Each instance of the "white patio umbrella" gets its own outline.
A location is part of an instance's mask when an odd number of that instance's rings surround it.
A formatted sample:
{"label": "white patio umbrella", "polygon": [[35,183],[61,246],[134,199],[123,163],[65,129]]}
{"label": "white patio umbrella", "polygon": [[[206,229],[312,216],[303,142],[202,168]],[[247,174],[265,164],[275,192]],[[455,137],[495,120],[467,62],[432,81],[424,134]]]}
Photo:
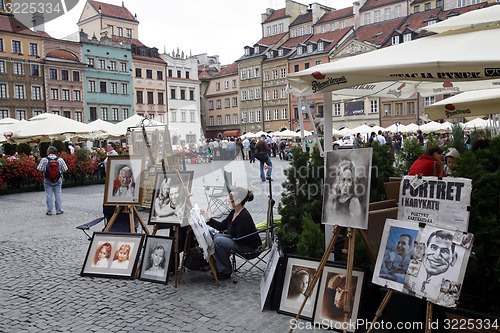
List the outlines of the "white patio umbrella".
{"label": "white patio umbrella", "polygon": [[54,140],[63,140],[75,138],[94,138],[100,134],[103,134],[99,131],[93,131],[87,124],[54,114],[50,113],[43,113],[30,119],[18,130],[13,134],[11,140],[17,143],[30,142],[44,142]]}
{"label": "white patio umbrella", "polygon": [[401,124],[397,125],[395,123],[391,125],[390,126],[385,128],[385,131],[389,131],[394,133],[399,132],[404,132],[405,128],[405,125]]}
{"label": "white patio umbrella", "polygon": [[424,124],[420,126],[420,130],[425,133],[437,132],[443,129],[441,124],[434,121],[431,121],[431,122]]}
{"label": "white patio umbrella", "polygon": [[257,131],[259,132],[255,133],[255,137],[262,137],[260,136],[264,134],[265,135],[266,135],[267,138],[268,134],[269,133],[262,131]]}
{"label": "white patio umbrella", "polygon": [[500,88],[495,89],[477,90],[476,91],[464,92],[435,103],[429,106],[425,107],[425,111],[431,119],[438,119],[469,116],[477,116],[500,113]]}
{"label": "white patio umbrella", "polygon": [[347,135],[353,133],[353,130],[347,127],[345,127],[340,130],[339,131],[340,134],[343,135]]}
{"label": "white patio umbrella", "polygon": [[500,68],[500,43],[491,43],[492,40],[500,40],[500,29],[488,29],[457,34],[438,34],[370,52],[311,67],[302,71],[289,74],[288,77],[292,91],[295,96],[304,96],[318,93],[338,90],[372,82],[396,81],[401,80],[423,82],[458,82],[490,80],[500,75],[496,73],[495,69]]}
{"label": "white patio umbrella", "polygon": [[16,119],[12,118],[2,118],[4,119],[0,119],[0,143],[4,143],[8,142],[8,138],[9,138],[26,123],[26,120],[22,120],[20,121]]}
{"label": "white patio umbrella", "polygon": [[143,121],[146,126],[161,125],[166,125],[156,120],[147,118],[147,121],[145,117],[135,114],[134,115],[116,124],[112,132],[109,132],[110,136],[119,137],[125,137],[128,127],[139,127]]}
{"label": "white patio umbrella", "polygon": [[402,129],[402,132],[407,133],[412,132],[416,132],[419,128],[419,126],[417,124],[411,123],[407,125],[406,124],[403,131]]}
{"label": "white patio umbrella", "polygon": [[114,131],[115,129],[115,124],[99,119],[95,120],[95,121],[88,123],[89,128],[90,127],[94,130],[100,130],[109,133]]}
{"label": "white patio umbrella", "polygon": [[488,127],[489,123],[489,121],[481,118],[476,118],[472,120],[465,123],[464,126],[465,129],[475,129],[473,128],[482,129]]}
{"label": "white patio umbrella", "polygon": [[249,132],[246,133],[240,136],[241,140],[242,139],[246,138],[244,137],[249,138],[253,138],[255,137],[255,133]]}
{"label": "white patio umbrella", "polygon": [[365,124],[358,126],[352,129],[351,129],[350,133],[367,133],[369,134],[374,131],[374,132],[378,132],[371,127]]}
{"label": "white patio umbrella", "polygon": [[292,131],[287,129],[287,130],[282,131],[278,131],[274,132],[274,136],[282,138],[292,138],[299,137],[300,135],[299,133]]}
{"label": "white patio umbrella", "polygon": [[500,6],[490,6],[490,7],[474,10],[445,20],[425,27],[426,30],[439,33],[462,33],[462,32],[480,29],[497,28],[500,24]]}

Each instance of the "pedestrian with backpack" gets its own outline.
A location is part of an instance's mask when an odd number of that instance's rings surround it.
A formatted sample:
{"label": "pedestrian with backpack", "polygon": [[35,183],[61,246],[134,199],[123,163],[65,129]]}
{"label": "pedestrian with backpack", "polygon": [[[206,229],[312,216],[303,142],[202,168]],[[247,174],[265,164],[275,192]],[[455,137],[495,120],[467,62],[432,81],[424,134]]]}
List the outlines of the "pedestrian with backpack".
{"label": "pedestrian with backpack", "polygon": [[54,146],[49,146],[47,150],[47,157],[42,158],[37,168],[41,172],[44,174],[44,188],[46,196],[46,202],[47,208],[46,215],[53,215],[53,195],[55,198],[55,207],[57,215],[63,214],[62,205],[62,181],[63,183],[62,173],[68,170],[68,168],[64,160],[56,155],[58,151]]}

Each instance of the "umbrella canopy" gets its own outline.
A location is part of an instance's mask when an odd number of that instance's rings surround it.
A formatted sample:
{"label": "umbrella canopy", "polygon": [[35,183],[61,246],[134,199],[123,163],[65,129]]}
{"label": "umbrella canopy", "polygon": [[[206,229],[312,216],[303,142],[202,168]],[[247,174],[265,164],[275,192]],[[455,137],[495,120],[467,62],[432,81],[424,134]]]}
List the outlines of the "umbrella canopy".
{"label": "umbrella canopy", "polygon": [[465,123],[464,126],[465,129],[475,129],[473,128],[482,129],[488,127],[489,123],[489,121],[481,118],[476,118],[472,120]]}
{"label": "umbrella canopy", "polygon": [[158,125],[166,125],[162,123],[136,114],[116,124],[113,130],[109,132],[110,136],[119,137],[123,137],[126,135],[128,127],[139,127],[143,121],[145,125],[149,126]]}
{"label": "umbrella canopy", "polygon": [[95,120],[95,121],[88,123],[88,126],[94,130],[98,130],[108,132],[108,133],[114,131],[116,125],[107,121],[102,120],[100,119]]}
{"label": "umbrella canopy", "polygon": [[416,132],[419,128],[420,127],[416,124],[412,123],[408,125],[406,125],[404,126],[404,130],[400,130],[403,132],[407,133],[412,132]]}
{"label": "umbrella canopy", "polygon": [[298,133],[293,131],[286,129],[288,130],[274,132],[274,136],[282,138],[293,138],[298,137],[301,135]]}
{"label": "umbrella canopy", "polygon": [[420,128],[422,131],[423,132],[427,133],[434,132],[438,131],[443,130],[443,125],[434,121],[431,121],[431,122],[421,125]]}
{"label": "umbrella canopy", "polygon": [[492,6],[485,8],[479,9],[468,12],[425,27],[426,30],[439,33],[460,33],[466,31],[476,30],[478,29],[497,28],[500,24],[500,6]]}
{"label": "umbrella canopy", "polygon": [[388,127],[385,128],[385,131],[389,131],[394,133],[399,132],[404,132],[405,128],[405,125],[399,124],[400,125],[393,124]]}
{"label": "umbrella canopy", "polygon": [[3,143],[8,142],[8,138],[9,138],[17,131],[26,123],[26,120],[22,120],[20,121],[16,119],[12,118],[2,118],[4,119],[0,119],[0,143]]}
{"label": "umbrella canopy", "polygon": [[375,130],[371,127],[365,124],[358,126],[350,130],[350,133],[367,133],[376,132],[379,130]]}
{"label": "umbrella canopy", "polygon": [[439,119],[455,117],[473,116],[477,116],[500,113],[500,89],[489,89],[464,92],[435,103],[429,106],[425,107],[425,111],[431,119]]}
{"label": "umbrella canopy", "polygon": [[30,119],[15,132],[13,134],[11,140],[17,143],[40,141],[63,140],[70,139],[75,137],[82,138],[93,138],[102,133],[93,131],[88,125],[56,114],[48,113],[43,113]]}
{"label": "umbrella canopy", "polygon": [[259,131],[256,133],[255,132],[255,137],[262,137],[260,136],[264,134],[267,138],[268,134],[267,132]]}
{"label": "umbrella canopy", "polygon": [[242,139],[246,138],[244,137],[249,138],[253,138],[255,137],[255,133],[249,132],[246,133],[240,136],[241,140]]}
{"label": "umbrella canopy", "polygon": [[288,75],[293,94],[297,96],[304,96],[316,93],[332,91],[372,82],[396,81],[401,80],[423,82],[458,82],[490,80],[500,76],[495,70],[500,67],[500,43],[489,43],[493,40],[500,40],[500,29],[488,29],[456,34],[438,34],[370,52],[311,67],[305,70]]}

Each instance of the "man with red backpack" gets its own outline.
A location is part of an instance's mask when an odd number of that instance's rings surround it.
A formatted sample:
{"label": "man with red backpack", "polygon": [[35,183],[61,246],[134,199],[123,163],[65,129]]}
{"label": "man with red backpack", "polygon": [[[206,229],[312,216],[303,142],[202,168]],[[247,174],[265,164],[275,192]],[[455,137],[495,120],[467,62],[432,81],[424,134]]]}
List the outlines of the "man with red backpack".
{"label": "man with red backpack", "polygon": [[68,168],[64,160],[56,155],[58,150],[53,146],[49,146],[47,150],[47,157],[42,158],[37,168],[37,169],[44,174],[44,186],[46,197],[47,210],[45,215],[52,215],[53,209],[53,195],[55,198],[55,207],[57,215],[63,214],[62,205],[62,173],[68,170]]}

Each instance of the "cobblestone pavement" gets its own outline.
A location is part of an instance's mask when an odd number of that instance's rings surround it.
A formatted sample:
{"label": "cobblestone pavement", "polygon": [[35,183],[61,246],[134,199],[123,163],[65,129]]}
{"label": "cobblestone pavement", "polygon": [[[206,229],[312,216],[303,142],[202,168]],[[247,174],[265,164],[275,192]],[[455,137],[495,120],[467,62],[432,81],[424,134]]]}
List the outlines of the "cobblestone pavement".
{"label": "cobblestone pavement", "polygon": [[[236,284],[225,279],[218,288],[208,272],[197,271],[185,272],[181,283],[175,289],[171,277],[168,286],[137,280],[79,277],[89,244],[85,235],[74,227],[102,216],[103,185],[62,189],[64,214],[56,216],[46,216],[44,191],[0,196],[0,303],[0,332],[174,332],[178,331],[215,332],[288,332],[292,318],[270,309],[260,310],[259,274],[250,275]],[[257,222],[265,221],[269,185],[260,181],[257,164],[250,164],[246,161],[216,162],[196,165],[187,164],[187,169],[195,171],[192,200],[204,207],[207,203],[202,186],[222,182],[222,168],[233,172],[233,181],[239,186],[247,186],[255,192],[257,198],[247,206]],[[273,195],[278,202],[282,189],[281,184],[284,179],[283,170],[288,163],[274,158]],[[147,222],[147,209],[139,212]]]}

